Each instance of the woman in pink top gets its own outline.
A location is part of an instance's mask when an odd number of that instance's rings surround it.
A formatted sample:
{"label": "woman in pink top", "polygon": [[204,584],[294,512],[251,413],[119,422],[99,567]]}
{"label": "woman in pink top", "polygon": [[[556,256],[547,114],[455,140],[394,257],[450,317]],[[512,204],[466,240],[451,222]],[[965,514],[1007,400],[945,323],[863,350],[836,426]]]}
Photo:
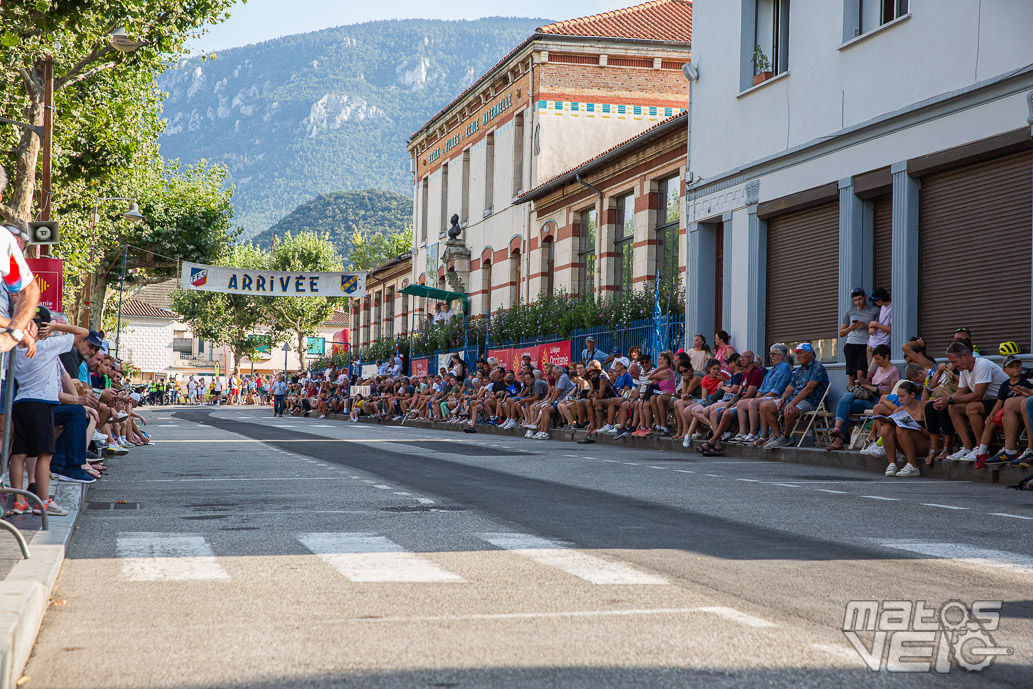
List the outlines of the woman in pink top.
{"label": "woman in pink top", "polygon": [[843,394],[837,406],[835,425],[831,433],[833,440],[826,449],[831,450],[839,450],[844,448],[845,427],[851,414],[858,414],[874,407],[880,396],[889,393],[901,376],[899,369],[890,362],[891,351],[888,345],[882,344],[874,348],[873,353],[874,372],[869,380],[861,379],[857,380],[857,386],[874,393],[874,400],[859,399],[855,394],[849,391]]}
{"label": "woman in pink top", "polygon": [[736,351],[730,343],[730,336],[725,330],[720,330],[715,333],[714,339],[713,358],[718,360],[721,366],[721,370],[727,374],[732,375],[727,362],[727,358]]}

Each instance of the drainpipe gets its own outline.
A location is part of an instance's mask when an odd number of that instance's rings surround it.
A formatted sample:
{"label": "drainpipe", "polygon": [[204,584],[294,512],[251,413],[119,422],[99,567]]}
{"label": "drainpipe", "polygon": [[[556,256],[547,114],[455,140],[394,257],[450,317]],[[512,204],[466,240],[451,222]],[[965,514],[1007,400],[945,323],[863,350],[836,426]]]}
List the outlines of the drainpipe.
{"label": "drainpipe", "polygon": [[[602,238],[601,226],[603,207],[602,201],[604,196],[602,191],[596,187],[584,181],[580,173],[575,173],[575,177],[577,182],[584,187],[598,194],[599,200],[597,215],[597,238],[596,257],[597,255],[596,266],[597,274],[601,275],[601,267],[602,263],[599,259],[598,243]],[[601,287],[600,280],[594,280],[597,287]]]}

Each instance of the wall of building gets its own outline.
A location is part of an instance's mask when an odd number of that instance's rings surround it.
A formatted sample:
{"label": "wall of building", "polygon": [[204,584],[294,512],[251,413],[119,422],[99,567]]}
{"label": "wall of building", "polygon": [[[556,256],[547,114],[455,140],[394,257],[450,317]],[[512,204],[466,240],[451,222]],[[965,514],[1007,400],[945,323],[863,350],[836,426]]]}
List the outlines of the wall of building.
{"label": "wall of building", "polygon": [[171,369],[173,362],[179,358],[178,354],[173,352],[172,345],[175,332],[188,329],[185,324],[159,319],[140,317],[133,317],[128,328],[121,332],[120,355],[140,369],[144,375],[167,372]]}

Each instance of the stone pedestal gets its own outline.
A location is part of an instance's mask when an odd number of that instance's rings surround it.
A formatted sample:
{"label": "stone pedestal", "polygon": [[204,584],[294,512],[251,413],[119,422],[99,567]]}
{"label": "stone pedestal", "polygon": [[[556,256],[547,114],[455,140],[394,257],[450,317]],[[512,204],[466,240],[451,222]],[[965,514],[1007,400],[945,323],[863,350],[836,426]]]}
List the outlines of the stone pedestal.
{"label": "stone pedestal", "polygon": [[446,283],[449,291],[467,294],[470,283],[469,279],[470,269],[471,251],[461,239],[449,239],[446,243],[445,250],[442,256],[442,261],[445,268]]}

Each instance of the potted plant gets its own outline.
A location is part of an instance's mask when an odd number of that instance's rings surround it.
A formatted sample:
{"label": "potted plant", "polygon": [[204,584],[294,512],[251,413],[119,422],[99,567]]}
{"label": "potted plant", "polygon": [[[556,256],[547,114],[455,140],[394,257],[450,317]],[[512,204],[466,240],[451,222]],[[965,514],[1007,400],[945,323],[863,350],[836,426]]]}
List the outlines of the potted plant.
{"label": "potted plant", "polygon": [[756,86],[773,77],[773,73],[769,59],[759,45],[755,43],[752,59],[754,68],[753,85]]}

